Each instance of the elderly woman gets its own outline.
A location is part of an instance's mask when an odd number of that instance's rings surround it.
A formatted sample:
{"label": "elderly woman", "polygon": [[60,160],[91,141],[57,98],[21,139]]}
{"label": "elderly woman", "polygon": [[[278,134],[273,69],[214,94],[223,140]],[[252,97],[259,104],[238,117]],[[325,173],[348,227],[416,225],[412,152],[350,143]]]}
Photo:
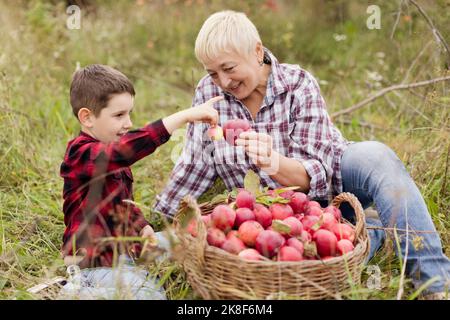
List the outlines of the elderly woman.
{"label": "elderly woman", "polygon": [[[198,35],[195,45],[196,56],[208,73],[199,83],[196,89],[193,105],[198,105],[215,96],[222,95],[226,98],[216,104],[221,126],[229,119],[245,119],[251,124],[252,130],[242,133],[234,146],[223,140],[213,141],[205,134],[209,126],[201,123],[188,126],[186,146],[174,168],[167,186],[157,199],[155,210],[167,215],[173,215],[183,197],[188,194],[198,197],[212,186],[217,177],[221,178],[229,190],[243,186],[244,177],[250,169],[258,174],[263,185],[273,189],[283,186],[297,186],[312,199],[320,201],[324,205],[334,196],[342,192],[352,192],[365,208],[375,203],[380,219],[366,219],[367,225],[395,227],[399,230],[409,229],[409,233],[398,232],[401,239],[400,251],[402,257],[407,256],[407,271],[416,286],[420,286],[432,278],[438,276],[427,288],[428,293],[443,293],[450,278],[450,260],[443,254],[441,242],[421,194],[400,160],[390,148],[379,142],[369,141],[356,143],[347,141],[331,121],[317,82],[311,74],[297,65],[281,64],[271,52],[263,46],[257,29],[243,13],[224,11],[211,15],[204,23]],[[370,229],[370,258],[382,246],[385,234],[382,230]],[[434,231],[417,234],[423,239],[420,246],[414,245],[412,239],[418,230]],[[343,216],[350,220],[354,214],[350,207],[343,205]]]}

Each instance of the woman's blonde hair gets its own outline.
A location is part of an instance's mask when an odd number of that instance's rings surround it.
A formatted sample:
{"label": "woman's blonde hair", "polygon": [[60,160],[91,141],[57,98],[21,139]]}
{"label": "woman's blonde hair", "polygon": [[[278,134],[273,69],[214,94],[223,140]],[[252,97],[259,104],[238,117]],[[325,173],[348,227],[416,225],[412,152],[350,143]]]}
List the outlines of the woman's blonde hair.
{"label": "woman's blonde hair", "polygon": [[257,43],[261,41],[259,34],[255,26],[244,13],[227,10],[212,14],[204,23],[200,30],[195,43],[195,54],[198,60],[203,63],[214,60],[220,54],[226,52],[234,52],[240,55],[247,57],[254,51]]}

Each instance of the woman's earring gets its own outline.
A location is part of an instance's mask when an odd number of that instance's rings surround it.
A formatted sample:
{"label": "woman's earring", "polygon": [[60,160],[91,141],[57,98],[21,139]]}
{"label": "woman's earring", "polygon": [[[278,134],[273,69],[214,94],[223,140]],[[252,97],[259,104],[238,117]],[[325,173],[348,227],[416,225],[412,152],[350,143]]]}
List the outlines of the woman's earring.
{"label": "woman's earring", "polygon": [[263,66],[264,62],[262,59],[259,63],[260,66]]}

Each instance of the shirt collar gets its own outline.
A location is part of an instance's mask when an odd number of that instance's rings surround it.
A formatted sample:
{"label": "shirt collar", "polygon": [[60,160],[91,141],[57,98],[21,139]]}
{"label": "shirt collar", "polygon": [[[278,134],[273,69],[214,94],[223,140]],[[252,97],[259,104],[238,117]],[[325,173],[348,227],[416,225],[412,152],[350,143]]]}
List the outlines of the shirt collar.
{"label": "shirt collar", "polygon": [[264,48],[265,56],[270,60],[271,64],[271,72],[268,79],[266,91],[265,102],[266,105],[270,105],[274,102],[275,98],[288,90],[288,86],[283,75],[280,64],[274,55],[266,48]]}
{"label": "shirt collar", "polygon": [[[280,95],[288,90],[288,86],[284,78],[281,68],[280,64],[277,59],[270,50],[264,47],[264,57],[270,60],[271,66],[271,72],[267,82],[266,95],[264,99],[265,105],[268,106],[272,104],[277,96]],[[220,95],[224,95],[230,99],[237,100],[233,95],[229,93],[224,91],[219,87],[217,86]]]}
{"label": "shirt collar", "polygon": [[79,136],[86,138],[87,138],[94,141],[98,141],[98,140],[87,133],[81,130],[80,131]]}

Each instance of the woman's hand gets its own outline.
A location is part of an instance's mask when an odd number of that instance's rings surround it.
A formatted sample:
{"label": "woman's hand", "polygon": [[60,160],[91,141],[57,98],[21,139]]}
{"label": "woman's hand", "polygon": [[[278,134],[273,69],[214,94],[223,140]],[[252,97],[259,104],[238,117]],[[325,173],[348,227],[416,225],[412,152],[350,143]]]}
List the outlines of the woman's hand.
{"label": "woman's hand", "polygon": [[271,136],[264,133],[260,133],[253,131],[248,131],[240,134],[238,139],[236,141],[236,146],[243,146],[250,159],[259,167],[268,173],[272,175],[277,173],[279,168],[279,160],[278,153],[273,150],[273,141]]}
{"label": "woman's hand", "polygon": [[289,186],[299,186],[302,192],[308,192],[310,187],[310,178],[301,162],[294,159],[288,158],[280,154],[273,149],[273,141],[271,136],[263,133],[259,133],[252,131],[248,131],[240,134],[238,139],[236,141],[236,145],[244,147],[246,152],[252,161],[275,180],[282,185]]}

